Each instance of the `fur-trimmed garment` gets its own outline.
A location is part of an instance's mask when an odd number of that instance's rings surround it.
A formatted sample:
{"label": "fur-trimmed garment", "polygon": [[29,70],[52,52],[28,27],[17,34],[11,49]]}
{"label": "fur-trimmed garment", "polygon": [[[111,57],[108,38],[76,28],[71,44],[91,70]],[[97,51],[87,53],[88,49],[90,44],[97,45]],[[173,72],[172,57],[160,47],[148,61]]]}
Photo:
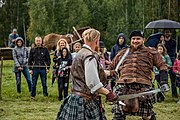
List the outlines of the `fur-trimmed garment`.
{"label": "fur-trimmed garment", "polygon": [[[152,82],[152,74],[153,66],[156,66],[159,70],[160,71],[167,71],[168,67],[167,66],[163,60],[161,55],[160,55],[156,49],[143,46],[138,47],[140,48],[136,49],[131,48],[128,54],[122,63],[121,66],[119,66],[118,70],[120,74],[120,78],[116,81],[117,85],[115,86],[113,91],[119,96],[119,95],[126,94],[134,94],[136,93],[131,93],[131,91],[140,92],[138,91],[142,92],[151,90]],[[146,96],[143,100],[139,99],[138,106],[139,106],[136,112],[130,110],[130,113],[128,110],[128,112],[122,109],[122,105],[121,105],[117,102],[114,103],[114,106],[112,111],[114,114],[114,119],[124,116],[124,117],[129,114],[132,115],[140,116],[145,117],[153,115],[154,113],[152,109],[153,107],[153,103],[155,103],[155,95],[148,95],[150,96]],[[111,70],[115,69],[117,65],[124,53],[125,53],[126,49],[122,49],[113,60],[111,65],[109,66],[110,70]],[[125,88],[125,93],[124,91]]]}
{"label": "fur-trimmed garment", "polygon": [[[167,70],[168,68],[164,61],[163,61],[162,57],[155,48],[151,48],[143,46],[142,47],[138,49],[135,52],[131,47],[128,54],[124,60],[121,65],[118,69],[120,72],[120,76],[118,80],[117,79],[117,83],[134,83],[132,82],[139,83],[149,85],[151,86],[152,74],[153,66],[156,66],[159,70],[159,71],[163,70]],[[122,56],[126,50],[127,49],[123,49],[123,50],[119,52],[112,62],[113,63],[109,66],[110,70],[111,70],[115,69]]]}

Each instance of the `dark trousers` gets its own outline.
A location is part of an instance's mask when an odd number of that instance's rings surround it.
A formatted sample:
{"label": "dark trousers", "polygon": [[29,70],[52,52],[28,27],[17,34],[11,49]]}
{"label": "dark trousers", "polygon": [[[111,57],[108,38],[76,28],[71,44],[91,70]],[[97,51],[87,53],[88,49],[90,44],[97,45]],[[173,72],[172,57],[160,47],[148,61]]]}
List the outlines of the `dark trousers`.
{"label": "dark trousers", "polygon": [[[162,92],[158,92],[157,95],[157,101],[164,101],[165,98]],[[158,74],[159,75],[155,75],[155,78],[157,82],[158,86],[159,89],[160,87],[160,75]]]}
{"label": "dark trousers", "polygon": [[64,93],[64,97],[65,99],[68,95],[69,79],[69,77],[58,77],[58,99],[61,100],[63,99],[63,91]]}
{"label": "dark trousers", "polygon": [[33,69],[32,80],[32,89],[31,96],[34,97],[36,96],[36,87],[39,74],[40,76],[43,89],[43,94],[44,96],[48,96],[47,87],[46,83],[47,85],[47,78],[46,69],[45,68],[41,69],[43,68],[35,68]]}
{"label": "dark trousers", "polygon": [[176,76],[174,72],[173,73],[172,69],[170,69],[169,73],[171,81],[171,85],[172,93],[172,97],[178,97],[177,93],[176,80]]}
{"label": "dark trousers", "polygon": [[[172,93],[172,97],[178,97],[177,93],[176,80],[176,76],[172,69],[172,67],[169,71],[169,75],[171,80],[171,87]],[[175,57],[170,57],[172,64],[173,66],[175,59]]]}
{"label": "dark trousers", "polygon": [[16,82],[17,92],[20,93],[21,93],[21,74],[22,72],[24,76],[28,85],[28,89],[30,93],[31,92],[31,88],[32,84],[30,77],[29,70],[28,72],[28,67],[24,66],[23,69],[23,70],[16,72],[15,71]]}

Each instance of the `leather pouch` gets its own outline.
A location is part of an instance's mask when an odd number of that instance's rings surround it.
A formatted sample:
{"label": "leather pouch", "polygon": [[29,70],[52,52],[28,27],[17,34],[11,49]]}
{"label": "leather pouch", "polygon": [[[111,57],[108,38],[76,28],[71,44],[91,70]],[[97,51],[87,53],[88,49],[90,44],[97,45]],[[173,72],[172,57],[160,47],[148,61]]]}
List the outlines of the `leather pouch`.
{"label": "leather pouch", "polygon": [[138,112],[139,110],[139,99],[137,98],[132,98],[134,99],[129,99],[124,101],[124,102],[126,105],[127,106],[123,106],[123,110],[130,113],[133,112]]}

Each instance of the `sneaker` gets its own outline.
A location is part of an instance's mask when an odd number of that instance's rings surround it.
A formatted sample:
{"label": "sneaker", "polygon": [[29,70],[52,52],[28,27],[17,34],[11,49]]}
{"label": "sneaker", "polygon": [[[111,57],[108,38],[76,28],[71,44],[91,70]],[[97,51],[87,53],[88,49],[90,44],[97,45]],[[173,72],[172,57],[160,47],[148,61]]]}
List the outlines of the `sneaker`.
{"label": "sneaker", "polygon": [[180,104],[180,100],[176,103],[179,104]]}

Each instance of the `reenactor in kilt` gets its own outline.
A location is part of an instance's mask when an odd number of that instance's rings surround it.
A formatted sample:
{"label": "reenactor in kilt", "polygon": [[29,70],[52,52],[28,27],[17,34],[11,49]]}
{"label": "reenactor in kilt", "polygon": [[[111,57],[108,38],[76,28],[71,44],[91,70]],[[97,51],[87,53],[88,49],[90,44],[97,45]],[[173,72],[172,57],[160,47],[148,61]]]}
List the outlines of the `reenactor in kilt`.
{"label": "reenactor in kilt", "polygon": [[[139,30],[136,30],[131,32],[129,39],[131,40],[130,47],[124,49],[119,52],[113,60],[109,67],[110,71],[116,68],[118,68],[118,72],[120,76],[118,80],[117,79],[116,84],[113,91],[119,96],[121,95],[134,94],[142,93],[143,92],[152,90],[152,70],[154,65],[159,69],[160,73],[160,85],[165,87],[167,91],[169,89],[168,82],[167,66],[164,62],[161,55],[158,52],[155,48],[145,47],[144,44],[144,36],[143,32]],[[119,101],[114,102],[112,111],[114,116],[112,120],[125,120],[127,115],[141,116],[143,120],[156,120],[155,114],[153,110],[153,104],[156,102],[154,93],[149,95],[146,95],[122,101],[126,104],[124,106],[122,103],[121,105]],[[130,50],[123,61],[120,66],[117,66],[120,60],[126,51],[128,49]]]}
{"label": "reenactor in kilt", "polygon": [[[90,28],[90,29],[85,30],[82,35],[85,44],[83,45],[82,49],[78,52],[73,61],[71,68],[72,79],[72,83],[71,94],[67,97],[66,97],[61,106],[56,119],[59,120],[106,120],[104,109],[102,108],[100,99],[99,94],[102,94],[106,96],[106,100],[111,102],[117,100],[117,96],[112,92],[105,88],[103,84],[104,84],[108,81],[105,81],[105,74],[103,69],[100,64],[98,59],[98,55],[95,51],[97,46],[99,46],[100,32],[94,29]],[[116,73],[113,69],[112,71],[108,71],[111,77],[112,76],[116,76]]]}

